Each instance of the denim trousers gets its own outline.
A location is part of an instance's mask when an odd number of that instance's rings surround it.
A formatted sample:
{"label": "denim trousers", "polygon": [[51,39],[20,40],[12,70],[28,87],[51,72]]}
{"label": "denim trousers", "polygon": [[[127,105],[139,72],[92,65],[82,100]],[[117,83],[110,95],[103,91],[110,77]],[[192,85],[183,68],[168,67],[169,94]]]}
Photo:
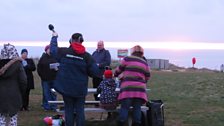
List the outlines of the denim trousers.
{"label": "denim trousers", "polygon": [[53,104],[51,105],[47,102],[50,101],[56,101],[56,93],[55,95],[52,91],[51,93],[51,88],[53,88],[54,81],[42,81],[42,90],[43,94],[42,103],[42,107],[46,110],[54,110],[58,107],[54,104],[53,106]]}
{"label": "denim trousers", "polygon": [[74,126],[74,122],[76,122],[76,126],[85,126],[85,116],[84,111],[85,97],[76,97],[64,96],[63,94],[63,98],[65,106],[64,105],[65,113],[65,126]]}
{"label": "denim trousers", "polygon": [[119,121],[121,122],[125,122],[128,118],[128,113],[131,106],[133,107],[132,112],[132,118],[133,122],[137,123],[141,123],[141,106],[143,102],[143,100],[139,98],[126,98],[128,99],[124,99],[120,101],[121,103],[121,109],[119,111]]}

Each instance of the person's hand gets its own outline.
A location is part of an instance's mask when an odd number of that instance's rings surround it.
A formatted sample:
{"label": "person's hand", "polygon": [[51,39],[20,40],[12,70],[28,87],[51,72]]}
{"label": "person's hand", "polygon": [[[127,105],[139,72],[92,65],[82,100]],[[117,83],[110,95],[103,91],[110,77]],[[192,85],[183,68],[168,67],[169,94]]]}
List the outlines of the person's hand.
{"label": "person's hand", "polygon": [[54,37],[58,37],[58,33],[57,32],[53,32],[52,35]]}

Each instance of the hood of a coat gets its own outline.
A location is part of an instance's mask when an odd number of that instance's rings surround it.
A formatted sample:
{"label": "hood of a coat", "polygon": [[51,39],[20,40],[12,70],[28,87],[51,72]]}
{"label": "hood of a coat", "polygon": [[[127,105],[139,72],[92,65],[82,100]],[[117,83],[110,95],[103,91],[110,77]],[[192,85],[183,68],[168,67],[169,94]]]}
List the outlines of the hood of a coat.
{"label": "hood of a coat", "polygon": [[85,52],[85,47],[80,43],[76,42],[72,42],[71,45],[72,49],[78,54],[84,54]]}
{"label": "hood of a coat", "polygon": [[16,58],[14,59],[4,59],[0,60],[0,76],[4,74],[14,63],[18,61],[22,61],[21,58]]}
{"label": "hood of a coat", "polygon": [[106,85],[111,86],[115,86],[115,80],[110,78],[111,79],[107,79],[105,82]]}

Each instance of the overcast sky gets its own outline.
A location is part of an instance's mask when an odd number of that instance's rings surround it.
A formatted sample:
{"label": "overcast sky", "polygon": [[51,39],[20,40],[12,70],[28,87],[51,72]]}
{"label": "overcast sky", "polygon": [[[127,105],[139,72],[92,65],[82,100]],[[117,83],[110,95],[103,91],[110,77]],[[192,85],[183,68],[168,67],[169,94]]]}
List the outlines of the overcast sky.
{"label": "overcast sky", "polygon": [[95,41],[99,40],[112,41],[183,41],[206,42],[224,42],[224,0],[79,0],[81,1],[75,0],[0,0],[0,41],[49,41],[50,33],[47,27],[49,23],[53,23],[57,32],[59,33],[60,40],[65,41],[69,40],[72,33],[77,32],[82,32],[86,41]]}

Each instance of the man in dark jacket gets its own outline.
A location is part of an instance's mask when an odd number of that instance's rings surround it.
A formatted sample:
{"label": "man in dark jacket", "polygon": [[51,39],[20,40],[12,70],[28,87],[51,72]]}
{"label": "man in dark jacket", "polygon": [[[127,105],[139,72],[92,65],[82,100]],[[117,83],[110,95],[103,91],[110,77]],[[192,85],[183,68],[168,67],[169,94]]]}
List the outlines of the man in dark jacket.
{"label": "man in dark jacket", "polygon": [[74,110],[76,113],[76,126],[84,126],[85,118],[84,112],[85,96],[87,95],[88,81],[88,76],[93,77],[91,76],[95,76],[99,74],[99,70],[96,64],[93,59],[89,53],[85,51],[85,47],[82,45],[83,39],[82,34],[78,33],[73,34],[70,40],[70,47],[68,48],[58,48],[57,43],[57,39],[58,35],[54,32],[51,40],[50,49],[51,55],[57,59],[60,64],[59,69],[57,73],[55,84],[54,86],[55,90],[62,94],[65,105],[65,117],[66,123],[65,121],[66,126],[73,126],[74,124]]}
{"label": "man in dark jacket", "polygon": [[12,126],[17,125],[17,114],[20,109],[22,106],[22,93],[25,92],[27,84],[27,80],[25,72],[21,63],[21,59],[18,54],[14,46],[9,44],[4,44],[4,48],[1,50],[0,59],[0,126],[6,126],[6,122],[8,115],[10,118],[10,122],[9,120],[8,125]]}
{"label": "man in dark jacket", "polygon": [[33,89],[34,89],[34,83],[33,74],[32,72],[36,70],[36,67],[33,60],[34,59],[28,58],[28,53],[27,49],[22,49],[21,54],[21,58],[23,59],[22,62],[24,68],[27,76],[27,87],[26,91],[23,95],[23,107],[20,109],[23,110],[28,111],[29,110],[28,106],[29,108],[29,98],[30,90]]}
{"label": "man in dark jacket", "polygon": [[53,88],[54,80],[55,82],[56,74],[58,69],[56,65],[54,68],[50,66],[53,66],[57,64],[55,58],[54,59],[51,55],[50,57],[50,45],[48,45],[45,47],[45,51],[42,55],[37,65],[37,71],[41,79],[42,90],[43,94],[42,99],[42,106],[44,109],[45,110],[56,110],[56,105],[52,105],[48,104],[48,101],[55,101],[56,99],[56,94],[54,93],[52,93],[51,88]]}
{"label": "man in dark jacket", "polygon": [[[104,43],[103,41],[99,41],[97,44],[97,48],[96,51],[94,51],[92,55],[98,66],[100,70],[100,76],[96,77],[95,76],[92,80],[93,86],[93,88],[97,88],[103,79],[103,74],[106,66],[110,66],[111,62],[111,56],[109,51],[104,48]],[[94,96],[95,100],[99,100],[99,99],[98,96],[97,98],[98,94],[94,94]]]}

